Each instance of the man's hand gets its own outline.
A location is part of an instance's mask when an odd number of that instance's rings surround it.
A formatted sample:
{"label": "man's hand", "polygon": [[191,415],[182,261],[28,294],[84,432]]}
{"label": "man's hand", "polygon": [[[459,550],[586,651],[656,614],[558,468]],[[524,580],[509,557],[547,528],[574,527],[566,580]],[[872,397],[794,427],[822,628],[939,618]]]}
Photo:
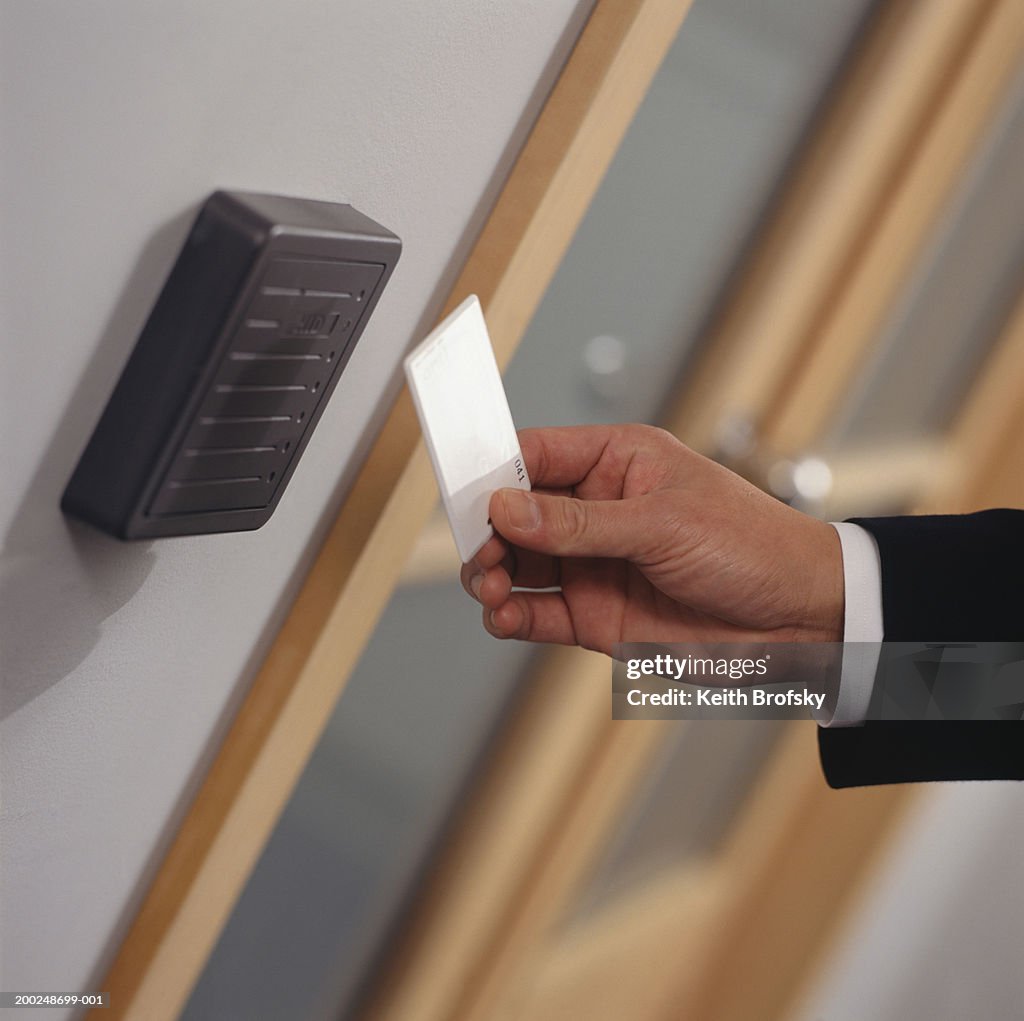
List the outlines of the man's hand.
{"label": "man's hand", "polygon": [[483,626],[495,637],[579,645],[609,654],[615,642],[756,641],[842,641],[844,592],[841,547],[834,528],[782,504],[718,464],[695,453],[665,431],[640,425],[526,429],[518,434],[534,492],[501,489],[491,497],[490,512],[496,534],[462,570],[462,585],[484,605]]}

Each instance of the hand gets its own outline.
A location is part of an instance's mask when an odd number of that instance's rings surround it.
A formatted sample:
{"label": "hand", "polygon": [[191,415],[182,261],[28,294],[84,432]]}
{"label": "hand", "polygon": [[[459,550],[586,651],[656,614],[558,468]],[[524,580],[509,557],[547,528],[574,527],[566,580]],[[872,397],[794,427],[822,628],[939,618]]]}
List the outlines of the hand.
{"label": "hand", "polygon": [[504,489],[493,494],[489,509],[496,534],[462,570],[462,585],[484,606],[483,625],[494,637],[578,645],[609,654],[616,642],[842,641],[844,590],[841,548],[835,528],[782,504],[722,466],[695,453],[665,431],[637,424],[522,430],[518,435],[534,492]]}

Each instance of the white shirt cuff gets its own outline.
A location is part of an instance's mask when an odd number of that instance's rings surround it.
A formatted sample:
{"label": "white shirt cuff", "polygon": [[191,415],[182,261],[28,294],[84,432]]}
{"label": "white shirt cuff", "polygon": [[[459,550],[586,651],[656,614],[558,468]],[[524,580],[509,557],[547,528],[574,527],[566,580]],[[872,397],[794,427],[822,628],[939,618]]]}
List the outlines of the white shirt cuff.
{"label": "white shirt cuff", "polygon": [[884,634],[882,603],[880,554],[874,536],[854,523],[832,523],[839,536],[843,559],[845,606],[842,668],[837,692],[827,692],[823,707],[813,715],[820,726],[831,727],[855,726],[865,721],[870,703],[880,647]]}

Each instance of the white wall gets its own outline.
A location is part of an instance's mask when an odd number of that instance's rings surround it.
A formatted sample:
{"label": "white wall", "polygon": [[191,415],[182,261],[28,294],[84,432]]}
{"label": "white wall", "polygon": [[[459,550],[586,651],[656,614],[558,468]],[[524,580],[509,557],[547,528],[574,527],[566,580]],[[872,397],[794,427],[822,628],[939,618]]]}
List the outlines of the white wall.
{"label": "white wall", "polygon": [[[1,989],[77,990],[97,981],[230,715],[260,659],[394,392],[399,355],[430,321],[588,12],[590,0],[440,0],[243,2],[103,0],[86,4],[0,0],[0,404],[3,432],[0,502],[0,643],[2,774]],[[349,201],[403,237],[404,255],[275,516],[260,532],[122,545],[61,518],[58,498],[130,350],[200,201],[218,186]]]}

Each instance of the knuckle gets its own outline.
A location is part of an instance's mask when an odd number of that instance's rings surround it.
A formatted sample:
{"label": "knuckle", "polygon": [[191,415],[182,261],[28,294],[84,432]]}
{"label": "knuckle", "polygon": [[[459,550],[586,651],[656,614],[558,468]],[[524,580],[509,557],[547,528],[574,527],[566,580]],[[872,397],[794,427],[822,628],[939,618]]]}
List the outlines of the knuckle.
{"label": "knuckle", "polygon": [[662,435],[667,435],[665,431],[659,427],[644,423],[631,423],[625,426],[625,431],[629,438],[637,442],[657,443]]}
{"label": "knuckle", "polygon": [[670,451],[677,451],[684,446],[681,442],[675,435],[664,428],[649,426],[649,437],[651,444],[659,449]]}
{"label": "knuckle", "polygon": [[560,502],[560,515],[558,526],[560,537],[572,547],[578,547],[586,537],[588,529],[589,517],[583,501],[575,498],[568,498]]}
{"label": "knuckle", "polygon": [[627,427],[627,437],[629,445],[638,453],[649,458],[652,457],[659,461],[673,461],[690,453],[689,449],[671,432],[663,428],[645,424],[634,424]]}

